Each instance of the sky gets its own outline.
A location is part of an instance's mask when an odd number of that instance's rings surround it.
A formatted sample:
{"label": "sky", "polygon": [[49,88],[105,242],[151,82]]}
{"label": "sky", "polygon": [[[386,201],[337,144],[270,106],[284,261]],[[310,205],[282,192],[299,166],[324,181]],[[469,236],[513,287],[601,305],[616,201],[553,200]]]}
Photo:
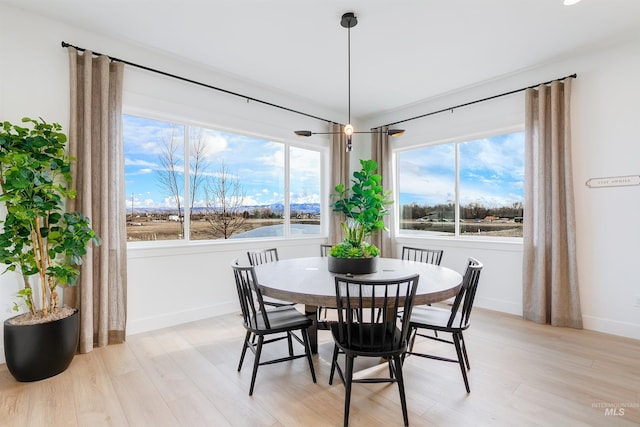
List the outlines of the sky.
{"label": "sky", "polygon": [[[478,203],[486,207],[509,206],[517,202],[524,203],[524,131],[502,135],[459,143],[460,167],[460,204],[465,205],[472,203]],[[400,152],[398,158],[400,204],[436,205],[442,203],[453,203],[455,199],[455,144],[451,143]]]}
{"label": "sky", "polygon": [[[196,142],[203,147],[202,158],[206,166],[202,175],[207,179],[219,176],[223,163],[229,177],[238,180],[244,193],[243,205],[250,206],[284,202],[284,176],[285,144],[254,137],[201,128],[186,128],[167,123],[124,114],[123,121],[127,207],[131,209],[132,200],[135,207],[155,208],[175,206],[170,192],[160,179],[164,166],[162,160],[170,152],[174,152],[178,173],[184,173],[184,137],[188,130],[192,148]],[[320,203],[320,152],[292,146],[290,150],[291,188],[291,203]],[[199,194],[196,199],[195,206],[205,206],[204,194]],[[174,141],[172,150],[170,141]]]}
{"label": "sky", "polygon": [[[179,172],[184,172],[184,157],[183,142],[187,129],[192,143],[201,141],[203,149],[203,159],[207,166],[202,176],[209,178],[218,176],[223,162],[229,177],[238,179],[244,193],[243,206],[267,205],[284,201],[284,178],[285,144],[248,136],[201,128],[188,129],[167,123],[125,114],[123,121],[127,206],[131,210],[132,199],[135,208],[166,208],[175,206],[170,193],[160,179],[163,168],[161,159],[173,139]],[[458,144],[460,153],[460,200],[462,204],[477,203],[486,207],[509,206],[517,202],[524,202],[524,142],[524,131],[510,134],[474,140]],[[432,205],[455,202],[455,144],[449,143],[398,152],[399,190],[400,204]],[[321,203],[320,152],[291,146],[290,153],[291,177],[291,203]],[[199,193],[194,206],[205,206],[205,196]]]}

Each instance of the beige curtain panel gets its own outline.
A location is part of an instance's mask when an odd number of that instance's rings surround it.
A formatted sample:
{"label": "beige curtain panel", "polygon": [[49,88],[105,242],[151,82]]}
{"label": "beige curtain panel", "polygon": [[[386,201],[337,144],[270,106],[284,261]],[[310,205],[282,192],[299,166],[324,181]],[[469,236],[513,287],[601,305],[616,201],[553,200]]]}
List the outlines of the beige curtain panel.
{"label": "beige curtain panel", "polygon": [[[390,127],[386,126],[373,129],[374,133],[371,134],[371,159],[378,163],[378,168],[377,173],[382,176],[382,184],[384,190],[390,190],[393,179],[392,156],[391,148],[387,132]],[[371,243],[377,246],[380,250],[380,256],[391,258],[396,257],[392,240],[391,233],[394,228],[393,221],[395,215],[389,215],[384,218],[385,227],[388,231],[378,231],[374,233],[371,238]],[[387,208],[393,209],[393,204]]]}
{"label": "beige curtain panel", "polygon": [[[330,123],[328,132],[336,132],[331,135],[330,156],[331,168],[329,195],[333,194],[336,186],[341,183],[350,186],[350,173],[349,154],[346,150],[346,138],[343,131],[343,127],[340,124]],[[329,243],[333,245],[343,240],[343,234],[341,224],[345,219],[343,214],[332,214],[329,215]],[[329,203],[335,201],[330,197]]]}
{"label": "beige curtain panel", "polygon": [[527,89],[525,93],[526,110],[525,125],[525,191],[523,285],[523,317],[538,323],[577,328],[582,328],[582,321],[577,270],[575,224],[571,158],[570,106],[571,88],[571,79],[553,82],[550,86],[542,85],[534,89]]}
{"label": "beige curtain panel", "polygon": [[91,248],[82,267],[78,286],[65,289],[65,303],[78,308],[80,312],[80,353],[87,353],[97,346],[123,342],[125,338],[126,314],[126,284],[127,280],[125,215],[124,158],[122,131],[122,88],[124,64],[110,61],[108,57],[94,57],[89,50],[82,54],[73,48],[69,48],[71,104],[69,139],[69,151],[77,160],[72,171],[74,185],[79,196],[69,204],[69,210],[79,210],[90,218],[94,229],[102,240],[102,245]]}

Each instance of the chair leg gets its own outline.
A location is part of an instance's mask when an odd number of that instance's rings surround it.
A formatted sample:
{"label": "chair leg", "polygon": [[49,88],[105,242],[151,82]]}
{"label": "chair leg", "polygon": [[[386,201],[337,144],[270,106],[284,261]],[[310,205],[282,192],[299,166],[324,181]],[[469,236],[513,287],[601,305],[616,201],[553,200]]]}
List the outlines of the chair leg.
{"label": "chair leg", "polygon": [[336,367],[338,355],[339,351],[337,346],[335,344],[334,346],[334,350],[333,354],[331,367],[329,381],[329,385],[332,385],[334,375]]}
{"label": "chair leg", "polygon": [[287,333],[288,349],[290,358],[291,357],[293,357],[293,352],[292,335],[291,337],[292,332],[288,331]]}
{"label": "chair leg", "polygon": [[409,333],[410,338],[409,341],[410,342],[409,347],[409,351],[413,351],[414,346],[417,334],[417,328],[412,328]]}
{"label": "chair leg", "polygon": [[347,355],[345,365],[346,372],[345,373],[345,398],[344,421],[344,427],[348,427],[349,414],[350,410],[350,401],[352,384],[353,368],[354,362],[354,358]]}
{"label": "chair leg", "polygon": [[401,356],[398,355],[393,357],[395,364],[395,372],[398,385],[403,416],[405,426],[409,426],[405,391],[404,384],[402,368],[402,363]]}
{"label": "chair leg", "polygon": [[249,341],[251,333],[252,332],[247,331],[243,344],[243,347],[239,363],[237,370],[239,372],[241,369],[246,352],[247,349],[249,345]]}
{"label": "chair leg", "polygon": [[301,332],[303,339],[305,349],[305,353],[308,361],[312,377],[314,383],[316,383],[316,377],[312,359],[310,346],[308,333],[306,328],[302,328]]}
{"label": "chair leg", "polygon": [[469,359],[467,353],[466,346],[463,335],[461,333],[460,336],[461,345],[466,364],[467,370],[471,370],[470,369]]}
{"label": "chair leg", "polygon": [[415,343],[415,336],[417,331],[418,330],[414,328],[410,328],[407,339],[408,343],[407,349],[403,353],[401,357],[402,364],[403,363],[408,353],[413,351],[414,341]]}
{"label": "chair leg", "polygon": [[459,363],[466,389],[467,393],[470,393],[470,389],[467,376],[466,368],[464,360],[464,356],[462,351],[459,334],[453,334],[453,339],[457,354]]}
{"label": "chair leg", "polygon": [[260,359],[262,347],[263,345],[264,337],[265,336],[261,335],[258,337],[258,341],[256,349],[252,376],[249,394],[249,396],[251,396],[253,392],[256,377]]}
{"label": "chair leg", "polygon": [[[328,311],[327,307],[319,306],[317,310],[318,314],[317,313],[318,319],[326,319],[327,317]],[[323,313],[324,311],[324,315]]]}

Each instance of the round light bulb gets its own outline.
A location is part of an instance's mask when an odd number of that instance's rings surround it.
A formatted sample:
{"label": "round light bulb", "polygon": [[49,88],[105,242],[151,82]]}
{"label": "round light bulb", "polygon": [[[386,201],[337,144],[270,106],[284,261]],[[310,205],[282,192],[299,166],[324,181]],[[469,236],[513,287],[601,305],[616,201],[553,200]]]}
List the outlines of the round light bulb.
{"label": "round light bulb", "polygon": [[345,135],[350,136],[353,134],[354,130],[353,126],[351,124],[347,124],[346,126],[345,124],[344,131]]}

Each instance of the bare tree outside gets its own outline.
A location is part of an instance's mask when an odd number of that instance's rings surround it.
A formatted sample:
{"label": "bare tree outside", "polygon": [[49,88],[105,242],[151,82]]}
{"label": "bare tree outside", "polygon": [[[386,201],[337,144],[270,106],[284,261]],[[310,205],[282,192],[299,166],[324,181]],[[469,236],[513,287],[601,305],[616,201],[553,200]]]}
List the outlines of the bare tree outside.
{"label": "bare tree outside", "polygon": [[234,233],[241,230],[246,221],[243,205],[246,196],[237,176],[234,177],[222,161],[219,171],[213,176],[209,177],[205,182],[204,189],[206,201],[207,220],[211,227],[214,233],[223,236],[226,240]]}
{"label": "bare tree outside", "polygon": [[174,205],[177,209],[178,220],[180,223],[182,234],[184,234],[184,219],[182,213],[181,195],[182,195],[184,170],[183,165],[183,157],[180,152],[184,142],[177,141],[176,135],[177,130],[175,126],[171,128],[171,132],[168,138],[163,139],[159,160],[161,167],[158,173],[158,182],[161,187],[171,199]]}
{"label": "bare tree outside", "polygon": [[190,147],[190,201],[190,207],[192,215],[197,197],[200,193],[202,187],[204,183],[204,172],[208,169],[209,165],[207,158],[206,136],[202,129],[198,128],[197,132],[192,139]]}

